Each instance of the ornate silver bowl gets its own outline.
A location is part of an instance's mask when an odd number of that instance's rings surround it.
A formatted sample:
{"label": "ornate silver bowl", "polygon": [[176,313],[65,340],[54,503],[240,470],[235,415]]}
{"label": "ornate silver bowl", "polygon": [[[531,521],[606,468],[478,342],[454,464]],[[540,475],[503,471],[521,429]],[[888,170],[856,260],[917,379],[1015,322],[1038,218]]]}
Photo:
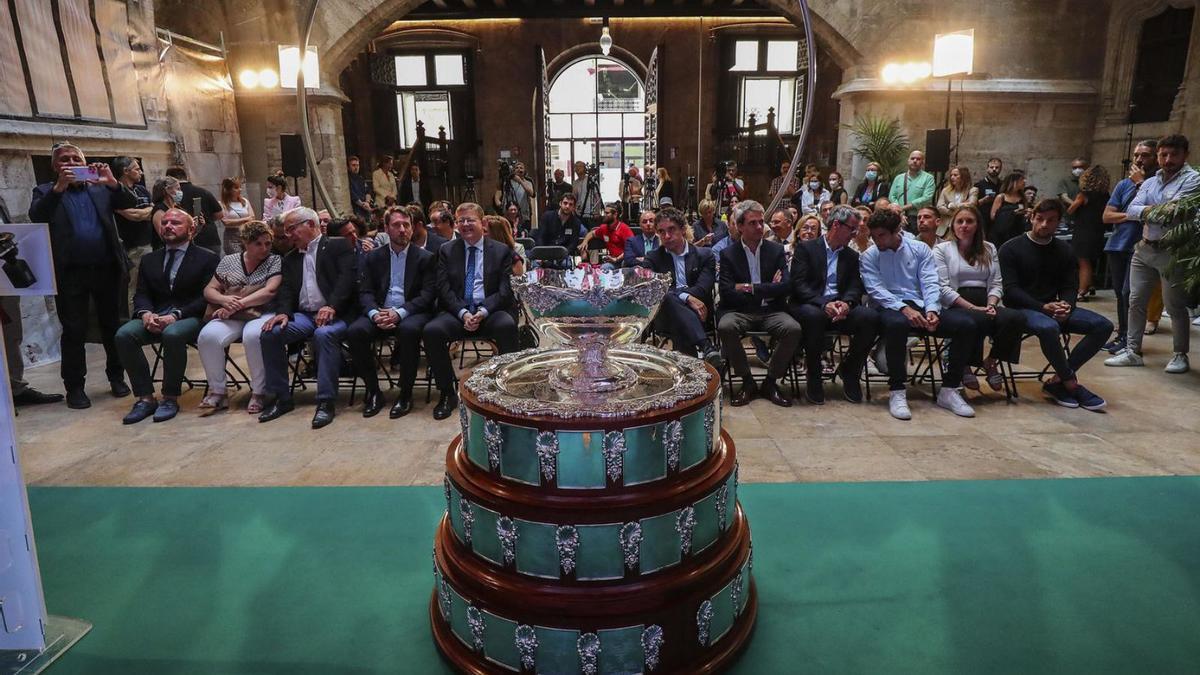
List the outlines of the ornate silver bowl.
{"label": "ornate silver bowl", "polygon": [[524,304],[533,325],[547,341],[576,352],[576,359],[548,371],[550,385],[561,391],[592,394],[624,390],[637,385],[639,376],[634,368],[609,356],[610,348],[623,346],[637,339],[655,314],[670,285],[670,276],[638,267],[607,271],[598,269],[560,270],[536,269],[511,280],[514,291]]}

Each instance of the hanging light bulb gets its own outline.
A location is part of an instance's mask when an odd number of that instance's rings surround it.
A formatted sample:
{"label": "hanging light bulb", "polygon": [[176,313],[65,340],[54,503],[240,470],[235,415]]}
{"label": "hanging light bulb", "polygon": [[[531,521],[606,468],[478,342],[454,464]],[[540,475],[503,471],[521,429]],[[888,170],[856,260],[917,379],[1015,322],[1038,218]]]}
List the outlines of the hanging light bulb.
{"label": "hanging light bulb", "polygon": [[608,56],[614,43],[610,33],[607,18],[602,28],[602,33],[598,43],[604,56]]}

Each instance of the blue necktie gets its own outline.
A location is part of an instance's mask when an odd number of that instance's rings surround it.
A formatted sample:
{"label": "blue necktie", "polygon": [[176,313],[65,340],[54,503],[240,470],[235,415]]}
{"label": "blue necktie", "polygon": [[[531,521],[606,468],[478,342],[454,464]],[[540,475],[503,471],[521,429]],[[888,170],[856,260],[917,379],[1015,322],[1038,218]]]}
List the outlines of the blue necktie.
{"label": "blue necktie", "polygon": [[173,289],[174,278],[173,271],[175,259],[178,253],[178,249],[168,249],[166,264],[164,271],[168,278],[169,287]]}
{"label": "blue necktie", "polygon": [[473,246],[468,246],[468,257],[466,274],[464,292],[464,299],[468,306],[468,311],[473,314],[475,311],[474,290],[474,286],[476,274],[476,248]]}

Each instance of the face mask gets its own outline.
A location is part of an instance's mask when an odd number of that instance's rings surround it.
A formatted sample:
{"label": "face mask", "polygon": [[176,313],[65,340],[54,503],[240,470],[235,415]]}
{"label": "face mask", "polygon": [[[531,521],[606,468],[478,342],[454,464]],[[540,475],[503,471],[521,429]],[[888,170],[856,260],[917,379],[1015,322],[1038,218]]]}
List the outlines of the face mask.
{"label": "face mask", "polygon": [[1071,172],[1073,176],[1077,178],[1081,176],[1084,172],[1084,169],[1080,168],[1073,168]]}
{"label": "face mask", "polygon": [[865,178],[869,181],[875,181],[878,177],[878,172],[872,170],[868,170],[870,171],[865,172]]}
{"label": "face mask", "polygon": [[820,189],[821,185],[819,181],[810,181],[809,184],[810,189],[815,190]]}
{"label": "face mask", "polygon": [[185,199],[182,191],[175,191],[172,195],[173,202],[180,203]]}

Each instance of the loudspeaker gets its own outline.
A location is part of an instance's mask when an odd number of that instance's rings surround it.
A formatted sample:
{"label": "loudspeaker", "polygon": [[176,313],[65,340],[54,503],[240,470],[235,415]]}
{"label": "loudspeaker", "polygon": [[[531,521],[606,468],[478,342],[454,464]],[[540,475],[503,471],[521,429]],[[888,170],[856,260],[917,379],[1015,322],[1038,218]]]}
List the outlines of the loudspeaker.
{"label": "loudspeaker", "polygon": [[951,138],[951,129],[933,129],[926,132],[925,153],[926,159],[925,172],[944,172],[949,170]]}
{"label": "loudspeaker", "polygon": [[281,159],[282,169],[285,176],[292,177],[307,177],[307,165],[301,135],[290,134],[288,135],[280,135]]}

